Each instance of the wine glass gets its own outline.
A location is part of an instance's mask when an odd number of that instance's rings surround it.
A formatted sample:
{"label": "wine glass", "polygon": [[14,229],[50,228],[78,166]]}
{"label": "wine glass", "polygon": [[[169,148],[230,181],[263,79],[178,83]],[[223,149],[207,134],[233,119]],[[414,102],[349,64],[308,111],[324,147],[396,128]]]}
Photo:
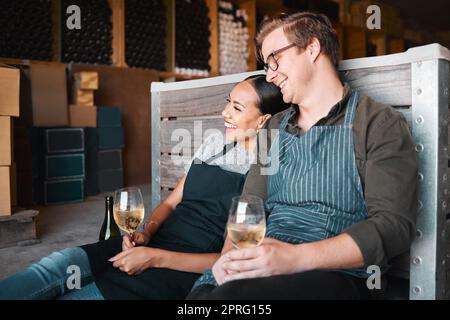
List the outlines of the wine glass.
{"label": "wine glass", "polygon": [[130,187],[121,189],[115,191],[114,196],[113,214],[115,222],[116,222],[120,229],[128,233],[131,239],[133,234],[142,222],[145,214],[143,198],[140,189],[135,187]]}
{"label": "wine glass", "polygon": [[261,244],[264,238],[266,230],[266,221],[264,207],[262,199],[256,196],[248,195],[233,197],[227,224],[227,232],[232,243],[235,248],[248,248],[257,246]]}

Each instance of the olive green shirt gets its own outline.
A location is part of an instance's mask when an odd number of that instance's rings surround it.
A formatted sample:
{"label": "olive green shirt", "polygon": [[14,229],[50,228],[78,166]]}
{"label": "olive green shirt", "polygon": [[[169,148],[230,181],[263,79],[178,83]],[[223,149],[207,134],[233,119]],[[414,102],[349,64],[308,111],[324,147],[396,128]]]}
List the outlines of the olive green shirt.
{"label": "olive green shirt", "polygon": [[[390,259],[409,250],[410,244],[414,238],[418,199],[418,165],[411,133],[406,120],[402,113],[391,107],[378,103],[366,96],[360,95],[353,126],[354,148],[358,172],[361,180],[369,219],[356,223],[343,232],[351,236],[359,247],[364,258],[364,266],[375,265],[386,267]],[[258,153],[257,162],[251,166],[242,194],[253,194],[267,199],[267,176],[260,173],[266,161],[260,161],[262,154],[266,156],[271,144],[271,129],[278,129],[284,116],[291,108],[273,116],[266,124],[268,141],[262,142],[263,137],[260,132],[258,139]],[[350,96],[350,88],[345,84],[343,99],[332,107],[328,115],[317,122],[314,126],[324,126],[343,125],[347,101]],[[292,105],[296,112],[289,119],[286,129],[289,133],[300,136],[306,132],[297,126],[297,120],[300,115],[300,111],[298,105]]]}

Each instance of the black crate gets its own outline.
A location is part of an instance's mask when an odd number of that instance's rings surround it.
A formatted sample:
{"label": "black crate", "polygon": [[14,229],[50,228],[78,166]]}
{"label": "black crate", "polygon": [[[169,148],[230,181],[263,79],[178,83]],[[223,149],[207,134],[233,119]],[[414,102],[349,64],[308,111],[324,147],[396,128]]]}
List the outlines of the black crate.
{"label": "black crate", "polygon": [[102,171],[98,172],[98,186],[99,190],[101,193],[106,192],[111,192],[121,188],[123,188],[123,171],[121,170],[110,170],[106,171]]}
{"label": "black crate", "polygon": [[58,128],[56,129],[44,129],[44,135],[45,151],[47,154],[62,153],[67,153],[84,152],[85,148],[84,139],[84,128]]}

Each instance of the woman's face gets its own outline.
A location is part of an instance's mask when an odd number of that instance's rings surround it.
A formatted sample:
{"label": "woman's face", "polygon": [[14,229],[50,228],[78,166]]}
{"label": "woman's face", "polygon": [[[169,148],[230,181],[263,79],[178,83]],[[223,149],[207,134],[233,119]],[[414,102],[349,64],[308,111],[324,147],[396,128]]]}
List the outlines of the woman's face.
{"label": "woman's face", "polygon": [[226,141],[241,141],[247,138],[254,136],[261,120],[260,117],[263,117],[258,109],[259,99],[253,86],[246,81],[244,81],[235,86],[227,99],[228,102],[225,108],[222,112],[225,122]]}

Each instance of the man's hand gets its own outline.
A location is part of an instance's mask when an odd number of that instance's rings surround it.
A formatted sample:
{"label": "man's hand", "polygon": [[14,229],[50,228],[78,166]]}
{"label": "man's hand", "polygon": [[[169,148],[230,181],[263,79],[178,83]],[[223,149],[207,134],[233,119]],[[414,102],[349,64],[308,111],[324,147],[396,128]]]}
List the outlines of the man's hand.
{"label": "man's hand", "polygon": [[126,250],[109,259],[110,262],[113,262],[113,266],[130,275],[137,275],[141,273],[147,269],[151,267],[158,267],[161,258],[161,250],[153,248],[147,247],[133,247]]}
{"label": "man's hand", "polygon": [[122,247],[122,251],[124,251],[132,248],[136,246],[144,246],[148,244],[150,240],[150,237],[145,233],[139,232],[135,232],[133,233],[133,237],[131,240],[128,234],[125,234],[123,237]]}
{"label": "man's hand", "polygon": [[217,278],[215,273],[216,281],[220,284],[218,278],[225,282],[239,279],[250,278],[263,277],[282,274],[289,274],[308,270],[307,261],[307,257],[300,258],[299,253],[301,253],[299,245],[295,245],[283,242],[270,238],[265,238],[262,244],[258,247],[234,250],[229,251],[220,258],[213,267],[213,274],[215,266],[222,260],[221,269],[217,266]]}
{"label": "man's hand", "polygon": [[223,263],[226,262],[230,261],[229,258],[224,255],[222,255],[215,263],[212,268],[212,272],[216,281],[219,285],[223,284],[225,282],[224,280],[228,273],[223,267]]}

